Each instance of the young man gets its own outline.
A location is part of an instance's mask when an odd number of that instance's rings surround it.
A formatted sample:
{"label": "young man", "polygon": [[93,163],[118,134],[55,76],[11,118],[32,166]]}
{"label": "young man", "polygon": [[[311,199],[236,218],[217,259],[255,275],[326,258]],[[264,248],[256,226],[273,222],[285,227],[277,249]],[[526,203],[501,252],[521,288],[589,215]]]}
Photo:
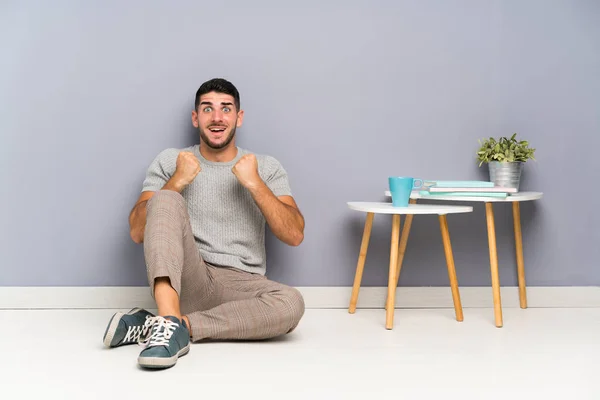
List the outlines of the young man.
{"label": "young man", "polygon": [[297,246],[303,241],[304,219],[292,196],[286,172],[279,162],[271,156],[255,155],[235,145],[236,128],[242,125],[244,113],[240,108],[239,94],[234,85],[223,79],[213,79],[202,84],[196,94],[192,123],[199,131],[201,144],[184,149],[168,149],[161,152],[150,165],[143,185],[142,192],[129,217],[131,238],[137,243],[143,243],[149,284],[158,309],[157,316],[137,307],[126,313],[117,313],[112,317],[104,334],[104,345],[111,347],[140,342],[145,346],[138,358],[139,365],[149,368],[166,368],[175,365],[178,358],[189,351],[190,343],[204,339],[266,339],[288,333],[295,329],[304,313],[304,302],[300,293],[295,289],[267,279],[264,238],[266,223],[277,238],[290,246]]}

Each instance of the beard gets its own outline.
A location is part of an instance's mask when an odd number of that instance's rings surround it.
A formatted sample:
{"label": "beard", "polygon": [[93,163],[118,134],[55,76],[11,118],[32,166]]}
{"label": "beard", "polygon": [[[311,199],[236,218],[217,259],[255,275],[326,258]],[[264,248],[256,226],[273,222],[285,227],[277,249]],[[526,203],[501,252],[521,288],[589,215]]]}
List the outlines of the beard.
{"label": "beard", "polygon": [[236,126],[233,126],[233,127],[224,141],[220,143],[216,143],[214,142],[205,134],[204,129],[200,128],[199,130],[200,132],[200,136],[203,142],[209,147],[216,150],[224,148],[228,146],[233,139],[235,135],[236,131]]}

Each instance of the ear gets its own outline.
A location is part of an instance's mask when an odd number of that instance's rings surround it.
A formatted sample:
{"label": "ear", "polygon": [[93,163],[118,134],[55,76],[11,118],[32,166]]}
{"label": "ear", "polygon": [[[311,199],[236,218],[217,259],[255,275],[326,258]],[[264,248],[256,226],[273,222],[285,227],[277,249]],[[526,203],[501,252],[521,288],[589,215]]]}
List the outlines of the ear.
{"label": "ear", "polygon": [[245,111],[241,110],[238,112],[237,121],[236,127],[238,127],[242,126],[244,114],[244,112]]}
{"label": "ear", "polygon": [[197,112],[194,109],[192,112],[192,123],[195,128],[197,128],[199,127],[198,116]]}

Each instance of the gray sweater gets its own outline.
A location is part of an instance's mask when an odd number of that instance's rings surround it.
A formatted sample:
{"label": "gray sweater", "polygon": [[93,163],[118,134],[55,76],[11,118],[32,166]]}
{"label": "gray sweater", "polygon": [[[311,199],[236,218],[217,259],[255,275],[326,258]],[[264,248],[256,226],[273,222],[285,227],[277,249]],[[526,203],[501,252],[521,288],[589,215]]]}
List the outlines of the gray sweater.
{"label": "gray sweater", "polygon": [[[238,147],[238,153],[235,159],[229,162],[214,162],[206,160],[199,151],[199,144],[182,149],[169,148],[163,151],[156,157],[148,168],[142,191],[159,191],[175,172],[177,155],[182,151],[190,151],[198,157],[202,169],[192,183],[185,188],[181,193],[187,204],[192,230],[200,255],[206,262],[219,266],[228,266],[265,276],[266,270],[265,237],[265,218],[247,190],[239,183],[231,170],[233,166],[248,151]],[[276,196],[292,195],[286,172],[278,160],[270,156],[256,154],[259,175]]]}

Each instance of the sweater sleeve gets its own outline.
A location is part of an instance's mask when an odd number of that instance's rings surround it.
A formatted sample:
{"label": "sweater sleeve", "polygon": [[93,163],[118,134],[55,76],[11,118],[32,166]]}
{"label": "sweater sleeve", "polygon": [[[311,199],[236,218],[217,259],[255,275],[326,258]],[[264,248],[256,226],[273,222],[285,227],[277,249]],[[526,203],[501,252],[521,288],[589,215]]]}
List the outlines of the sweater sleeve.
{"label": "sweater sleeve", "polygon": [[142,192],[147,191],[158,191],[165,185],[172,176],[176,168],[176,162],[179,151],[176,149],[166,149],[157,155],[148,168],[142,186]]}
{"label": "sweater sleeve", "polygon": [[265,160],[266,164],[266,168],[264,180],[266,184],[275,196],[292,196],[292,192],[290,186],[287,172],[286,171],[279,161],[272,157],[267,156]]}

